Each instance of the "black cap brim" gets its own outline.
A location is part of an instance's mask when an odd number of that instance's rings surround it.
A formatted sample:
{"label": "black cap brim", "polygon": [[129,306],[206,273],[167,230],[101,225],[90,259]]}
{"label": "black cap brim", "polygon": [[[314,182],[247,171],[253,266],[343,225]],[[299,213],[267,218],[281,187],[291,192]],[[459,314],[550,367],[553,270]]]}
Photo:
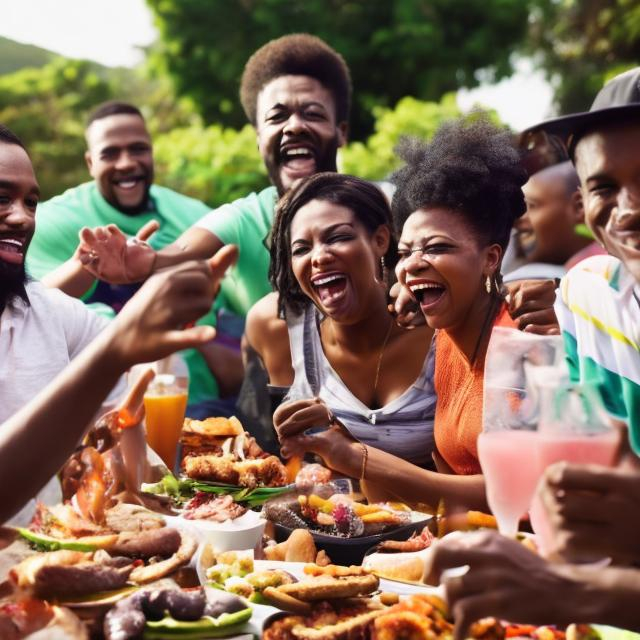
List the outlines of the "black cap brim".
{"label": "black cap brim", "polygon": [[569,115],[548,120],[528,128],[522,132],[522,136],[539,131],[543,131],[550,135],[558,136],[567,148],[571,157],[578,141],[585,133],[601,125],[611,124],[628,115],[636,114],[640,117],[640,102]]}

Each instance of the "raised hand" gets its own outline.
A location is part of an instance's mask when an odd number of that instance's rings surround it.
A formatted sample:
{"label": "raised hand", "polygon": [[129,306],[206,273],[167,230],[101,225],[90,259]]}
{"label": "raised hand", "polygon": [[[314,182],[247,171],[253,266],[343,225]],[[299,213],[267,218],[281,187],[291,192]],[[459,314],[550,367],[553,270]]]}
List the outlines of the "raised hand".
{"label": "raised hand", "polygon": [[553,308],[557,283],[553,280],[523,280],[504,285],[509,314],[517,323],[519,330],[541,335],[556,335],[560,333],[558,322]]}
{"label": "raised hand", "polygon": [[207,261],[191,261],[170,269],[164,270],[152,276],[125,306],[108,328],[115,354],[127,367],[136,363],[152,361],[166,356],[176,351],[206,343],[216,335],[212,326],[193,326],[185,328],[207,313],[210,309],[225,271],[238,257],[237,247],[228,244]]}
{"label": "raised hand", "polygon": [[133,238],[129,238],[114,224],[92,229],[85,227],[79,233],[80,243],[76,254],[85,269],[98,279],[114,284],[126,284],[143,281],[152,274],[157,252],[147,243],[148,238],[159,228],[159,222],[152,220],[144,225]]}
{"label": "raised hand", "polygon": [[416,301],[408,290],[402,286],[398,281],[391,286],[389,293],[391,301],[387,310],[394,316],[398,325],[407,329],[411,329],[417,326],[424,325],[426,321]]}

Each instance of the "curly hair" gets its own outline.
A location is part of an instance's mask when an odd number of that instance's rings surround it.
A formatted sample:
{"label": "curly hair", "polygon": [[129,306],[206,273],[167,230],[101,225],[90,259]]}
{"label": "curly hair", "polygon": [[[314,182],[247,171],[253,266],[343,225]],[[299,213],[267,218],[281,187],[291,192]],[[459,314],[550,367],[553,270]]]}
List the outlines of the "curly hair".
{"label": "curly hair", "polygon": [[273,287],[279,294],[278,308],[282,315],[287,307],[295,313],[301,313],[309,299],[303,292],[293,272],[291,250],[291,224],[297,212],[305,205],[313,200],[321,200],[345,207],[352,210],[358,220],[371,235],[382,225],[388,226],[390,233],[389,247],[384,257],[384,265],[391,274],[398,260],[396,239],[394,235],[389,204],[383,192],[374,184],[352,176],[330,172],[325,172],[313,175],[303,180],[284,196],[278,205],[271,234],[269,279]]}
{"label": "curly hair", "polygon": [[521,163],[519,153],[509,132],[494,125],[484,116],[479,115],[470,120],[462,118],[445,123],[437,131],[429,143],[416,139],[403,139],[395,151],[406,164],[390,177],[396,188],[392,203],[393,218],[396,230],[400,232],[408,217],[417,209],[440,207],[458,212],[477,233],[483,245],[498,243],[504,251],[508,243],[513,222],[525,212],[526,207],[521,187],[527,180],[527,175]]}
{"label": "curly hair", "polygon": [[349,69],[343,57],[318,37],[307,34],[290,34],[268,42],[252,55],[245,66],[240,85],[240,99],[247,118],[255,127],[257,117],[256,113],[257,97],[263,87],[271,81],[283,75],[303,75],[313,77],[332,93],[335,103],[337,122],[348,121],[352,88]]}

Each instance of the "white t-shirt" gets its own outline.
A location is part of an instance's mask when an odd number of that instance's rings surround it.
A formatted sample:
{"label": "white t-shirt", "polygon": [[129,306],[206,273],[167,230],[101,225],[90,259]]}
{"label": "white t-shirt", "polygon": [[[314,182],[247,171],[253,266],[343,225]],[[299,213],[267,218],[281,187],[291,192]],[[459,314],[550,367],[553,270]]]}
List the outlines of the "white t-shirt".
{"label": "white t-shirt", "polygon": [[[95,314],[80,301],[70,297],[56,289],[50,289],[35,281],[27,282],[26,289],[30,305],[18,299],[11,303],[0,316],[0,425],[31,400],[69,364],[97,335],[108,324],[108,320]],[[109,400],[115,399],[124,392],[124,383],[122,379],[110,395]],[[52,416],[52,428],[55,428],[55,416]]]}

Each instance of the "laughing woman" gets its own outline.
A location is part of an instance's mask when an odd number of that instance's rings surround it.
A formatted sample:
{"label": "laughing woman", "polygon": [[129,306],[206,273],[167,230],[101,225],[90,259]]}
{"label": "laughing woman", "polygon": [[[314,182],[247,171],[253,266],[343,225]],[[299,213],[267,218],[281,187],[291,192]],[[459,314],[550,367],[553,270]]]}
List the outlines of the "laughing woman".
{"label": "laughing woman", "polygon": [[[408,142],[400,152],[406,164],[395,176],[397,188],[393,203],[395,225],[402,233],[396,273],[421,306],[429,327],[436,329],[434,382],[438,399],[435,423],[435,443],[447,475],[419,468],[372,445],[353,442],[338,425],[317,434],[304,433],[311,426],[327,426],[332,417],[323,404],[307,400],[287,403],[277,410],[273,418],[285,453],[311,451],[321,456],[330,467],[407,501],[437,505],[440,499],[472,508],[486,508],[484,485],[478,464],[476,442],[482,423],[482,373],[492,327],[499,325],[514,326],[499,293],[501,260],[513,221],[526,210],[520,186],[527,180],[508,134],[481,119],[472,123],[457,121],[441,127],[430,144]],[[296,270],[296,236],[293,223],[289,238],[295,276],[317,305],[340,307],[360,295],[356,282],[352,293],[340,280],[339,270],[318,276],[312,267]],[[359,364],[349,371],[363,380],[376,380],[376,369]],[[405,371],[402,358],[387,375],[392,379]],[[286,280],[275,281],[281,293]]]}

